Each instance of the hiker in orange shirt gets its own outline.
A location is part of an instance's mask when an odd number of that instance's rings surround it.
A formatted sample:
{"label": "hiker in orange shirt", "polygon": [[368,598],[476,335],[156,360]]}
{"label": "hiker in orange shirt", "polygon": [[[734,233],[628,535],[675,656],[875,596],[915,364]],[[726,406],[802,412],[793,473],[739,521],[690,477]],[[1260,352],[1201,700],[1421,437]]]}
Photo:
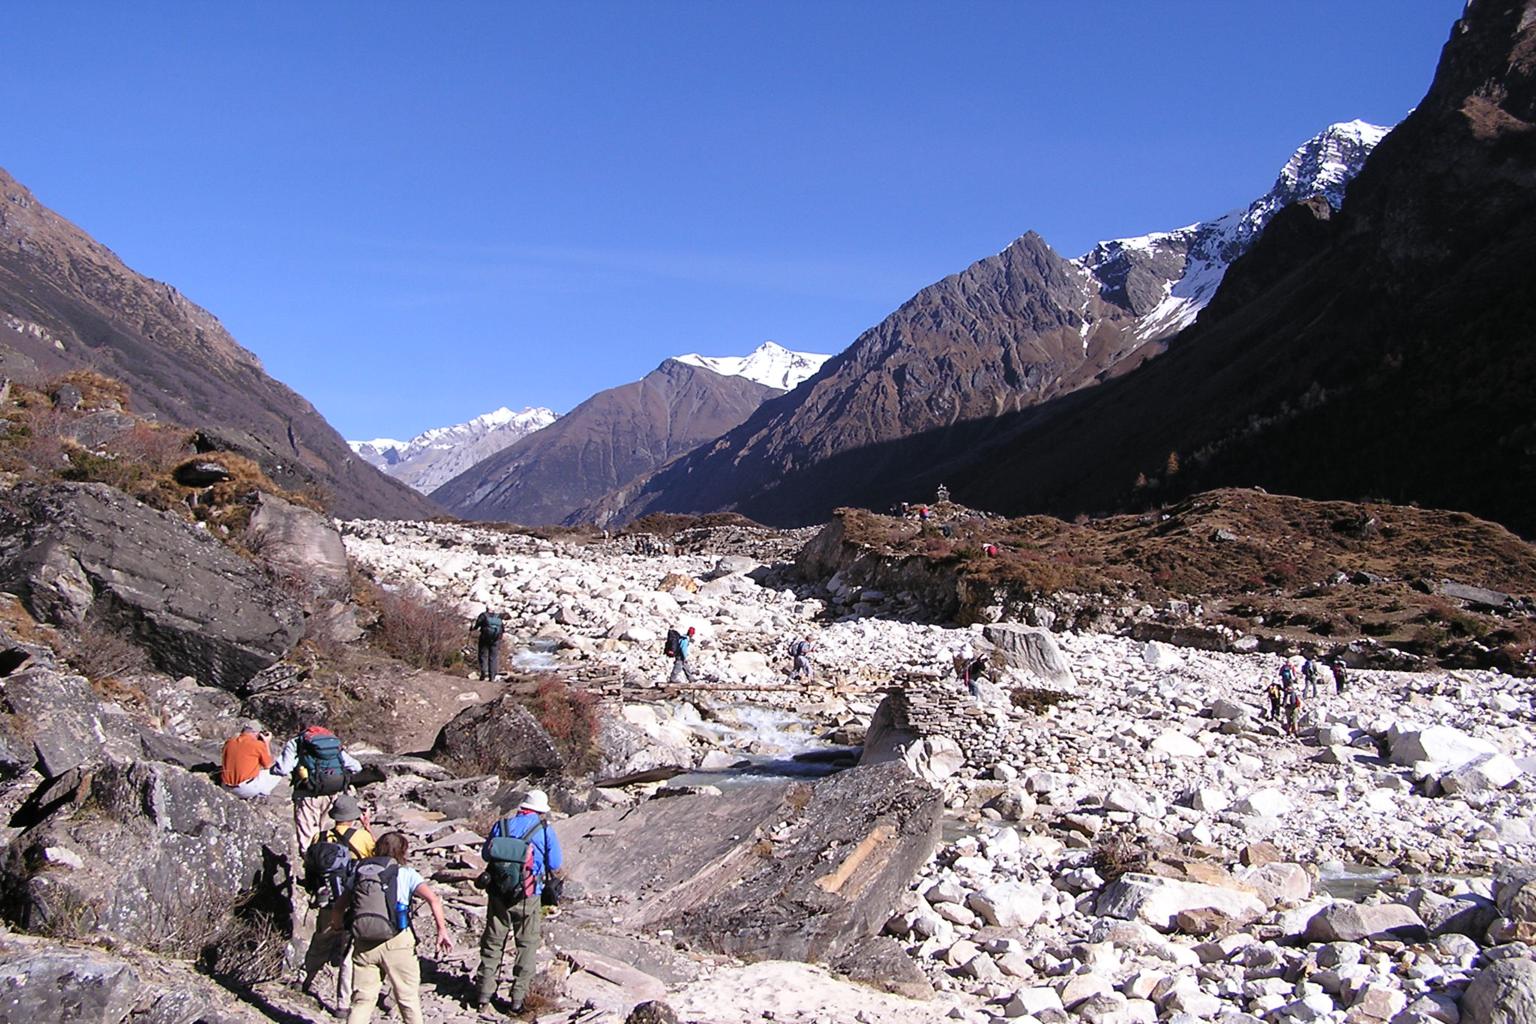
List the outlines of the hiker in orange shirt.
{"label": "hiker in orange shirt", "polygon": [[240,733],[226,742],[223,749],[221,783],[235,795],[247,799],[264,798],[283,782],[283,778],[269,771],[275,761],[269,745],[270,737],[256,722],[246,722]]}

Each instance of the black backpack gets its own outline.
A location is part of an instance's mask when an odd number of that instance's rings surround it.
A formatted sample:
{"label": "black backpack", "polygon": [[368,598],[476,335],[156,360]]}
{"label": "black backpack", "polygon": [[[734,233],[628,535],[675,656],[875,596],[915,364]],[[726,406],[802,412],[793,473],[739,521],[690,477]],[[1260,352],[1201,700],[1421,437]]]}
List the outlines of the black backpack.
{"label": "black backpack", "polygon": [[481,640],[488,642],[494,642],[501,637],[504,625],[501,615],[490,613],[484,613],[484,623],[481,629]]}
{"label": "black backpack", "polygon": [[393,938],[404,929],[397,912],[396,889],[399,864],[391,857],[371,857],[358,862],[352,873],[352,897],[346,913],[347,926],[354,939],[377,943]]}
{"label": "black backpack", "polygon": [[338,903],[351,890],[356,854],[350,843],[358,829],[350,828],[338,834],[334,829],[324,833],[311,844],[305,855],[305,869],[302,885],[312,896],[312,905],[323,908]]}
{"label": "black backpack", "polygon": [[666,635],[664,646],[664,655],[671,657],[677,657],[680,652],[680,643],[683,635],[675,628],[669,628]]}
{"label": "black backpack", "polygon": [[348,786],[350,779],[342,755],[342,745],[335,735],[322,727],[312,726],[299,736],[298,763],[305,773],[302,784],[295,787],[311,795],[334,795],[340,793]]}

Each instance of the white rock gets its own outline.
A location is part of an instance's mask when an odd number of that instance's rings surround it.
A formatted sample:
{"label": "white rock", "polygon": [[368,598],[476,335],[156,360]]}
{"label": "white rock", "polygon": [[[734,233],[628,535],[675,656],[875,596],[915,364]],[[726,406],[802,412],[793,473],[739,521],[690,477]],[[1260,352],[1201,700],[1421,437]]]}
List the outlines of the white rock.
{"label": "white rock", "polygon": [[1523,773],[1514,760],[1503,754],[1486,754],[1474,758],[1440,778],[1440,786],[1445,793],[1452,794],[1478,793],[1505,789]]}
{"label": "white rock", "polygon": [[1278,818],[1290,813],[1292,806],[1289,796],[1277,789],[1261,789],[1250,793],[1235,804],[1233,809],[1240,814],[1272,818]]}
{"label": "white rock", "polygon": [[1177,915],[1184,910],[1214,909],[1235,920],[1246,923],[1255,920],[1265,912],[1265,904],[1255,894],[1199,883],[1195,883],[1130,872],[1105,889],[1098,898],[1096,908],[1098,915],[1145,922],[1163,931],[1171,930]]}
{"label": "white rock", "polygon": [[1425,729],[1396,733],[1391,736],[1391,762],[1402,765],[1411,765],[1417,762],[1430,762],[1448,768],[1457,768],[1483,755],[1500,753],[1492,743],[1447,726],[1433,726]]}
{"label": "white rock", "polygon": [[1205,757],[1205,748],[1193,738],[1177,730],[1169,729],[1160,734],[1151,744],[1151,748],[1172,757],[1187,758]]}
{"label": "white rock", "polygon": [[1016,882],[1006,881],[986,886],[968,897],[965,905],[990,926],[1012,929],[1031,929],[1040,919],[1044,911],[1044,904],[1040,893],[1035,887]]}
{"label": "white rock", "polygon": [[1157,641],[1147,641],[1144,645],[1141,653],[1142,659],[1147,666],[1162,671],[1168,671],[1183,665],[1183,660],[1178,653],[1166,645]]}

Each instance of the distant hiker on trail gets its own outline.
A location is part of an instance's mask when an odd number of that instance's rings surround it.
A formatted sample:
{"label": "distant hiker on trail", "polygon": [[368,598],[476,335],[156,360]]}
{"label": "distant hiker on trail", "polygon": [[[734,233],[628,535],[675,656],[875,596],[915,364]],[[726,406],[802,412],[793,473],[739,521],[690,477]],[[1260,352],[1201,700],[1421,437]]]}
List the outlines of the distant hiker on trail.
{"label": "distant hiker on trail", "polygon": [[477,1008],[483,1012],[491,1007],[509,934],[515,943],[511,1012],[521,1014],[533,979],[544,904],[558,904],[563,856],[558,837],[548,821],[550,806],[545,792],[531,789],[513,816],[499,820],[493,827],[481,851],[488,868],[483,876],[489,900],[485,927],[480,944],[481,959],[477,980]]}
{"label": "distant hiker on trail", "polygon": [[1307,696],[1313,698],[1319,697],[1319,678],[1320,674],[1318,662],[1309,657],[1303,661],[1302,672],[1307,688]]}
{"label": "distant hiker on trail", "polygon": [[336,1010],[341,1013],[351,1002],[353,987],[353,966],[351,960],[351,934],[347,927],[345,913],[352,875],[357,862],[374,855],[375,843],[368,818],[354,797],[344,793],[335,799],[329,812],[333,827],[320,833],[306,850],[304,861],[304,885],[319,913],[315,931],[305,955],[301,984],[302,991],[324,1003],[313,990],[314,978],[325,965],[332,964],[338,966]]}
{"label": "distant hiker on trail", "polygon": [[1299,687],[1293,683],[1284,687],[1283,702],[1286,718],[1286,732],[1293,737],[1299,734],[1299,716],[1302,705],[1302,697]]}
{"label": "distant hiker on trail", "polygon": [[1284,689],[1279,681],[1271,678],[1266,691],[1269,703],[1269,719],[1278,723],[1281,719],[1283,707]]}
{"label": "distant hiker on trail", "polygon": [[685,635],[674,628],[669,628],[664,645],[664,653],[673,659],[669,683],[677,685],[680,676],[685,677],[690,686],[695,684],[695,678],[691,666],[690,655],[696,629],[690,626]]}
{"label": "distant hiker on trail", "polygon": [[989,660],[985,654],[979,654],[968,644],[956,653],[953,660],[956,675],[966,686],[971,697],[980,697],[978,679],[985,675]]}
{"label": "distant hiker on trail", "polygon": [[481,612],[472,625],[471,632],[478,632],[478,643],[477,647],[479,675],[481,680],[495,682],[499,673],[499,644],[505,629],[506,617],[505,612],[496,612],[488,609]]}
{"label": "distant hiker on trail", "polygon": [[446,927],[441,900],[418,871],[405,865],[410,842],[403,833],[395,831],[378,838],[374,856],[362,860],[355,866],[351,899],[345,916],[353,944],[354,986],[347,1024],[368,1024],[374,1014],[385,976],[389,980],[404,1024],[423,1024],[420,1000],[420,965],[416,952],[416,938],[411,926],[410,903],[417,896],[429,905],[437,931],[436,948],[441,956],[452,951],[452,940]]}
{"label": "distant hiker on trail", "polygon": [[283,782],[282,776],[270,771],[275,762],[270,749],[270,737],[258,723],[250,722],[243,725],[240,733],[229,739],[223,747],[221,783],[235,795],[245,799],[264,798]]}
{"label": "distant hiker on trail", "polygon": [[1336,694],[1343,694],[1346,688],[1347,680],[1347,671],[1345,663],[1342,658],[1335,658],[1332,662],[1330,667],[1334,678]]}
{"label": "distant hiker on trail", "polygon": [[810,660],[810,655],[813,649],[812,642],[808,638],[802,637],[793,640],[789,646],[788,652],[792,659],[792,666],[790,674],[791,681],[798,681],[802,679],[808,682],[814,680],[814,668]]}
{"label": "distant hiker on trail", "polygon": [[292,776],[295,830],[299,852],[307,851],[320,829],[334,797],[340,794],[352,784],[354,774],[362,770],[360,763],[343,749],[339,739],[330,730],[318,725],[306,724],[283,748],[273,769],[277,774]]}

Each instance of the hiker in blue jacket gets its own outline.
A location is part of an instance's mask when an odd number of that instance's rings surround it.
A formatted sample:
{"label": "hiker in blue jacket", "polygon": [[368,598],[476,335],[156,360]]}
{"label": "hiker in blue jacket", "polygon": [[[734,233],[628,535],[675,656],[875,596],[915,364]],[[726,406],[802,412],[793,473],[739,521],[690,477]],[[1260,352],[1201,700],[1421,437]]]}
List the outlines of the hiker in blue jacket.
{"label": "hiker in blue jacket", "polygon": [[680,677],[685,677],[690,686],[695,684],[695,678],[692,670],[690,658],[691,648],[696,631],[694,627],[690,626],[685,634],[676,637],[674,643],[672,670],[669,679],[669,684],[676,684],[680,681]]}
{"label": "hiker in blue jacket", "polygon": [[503,899],[490,887],[486,922],[480,945],[481,957],[478,978],[477,1009],[488,1010],[495,993],[508,935],[513,937],[516,949],[511,997],[512,1012],[521,1014],[533,978],[540,937],[543,903],[556,904],[561,883],[563,857],[558,837],[549,822],[550,804],[544,791],[535,789],[530,791],[513,816],[496,821],[482,849],[482,857],[489,863],[493,862],[492,842],[501,837],[527,839],[532,849],[533,882],[530,893],[522,898]]}

